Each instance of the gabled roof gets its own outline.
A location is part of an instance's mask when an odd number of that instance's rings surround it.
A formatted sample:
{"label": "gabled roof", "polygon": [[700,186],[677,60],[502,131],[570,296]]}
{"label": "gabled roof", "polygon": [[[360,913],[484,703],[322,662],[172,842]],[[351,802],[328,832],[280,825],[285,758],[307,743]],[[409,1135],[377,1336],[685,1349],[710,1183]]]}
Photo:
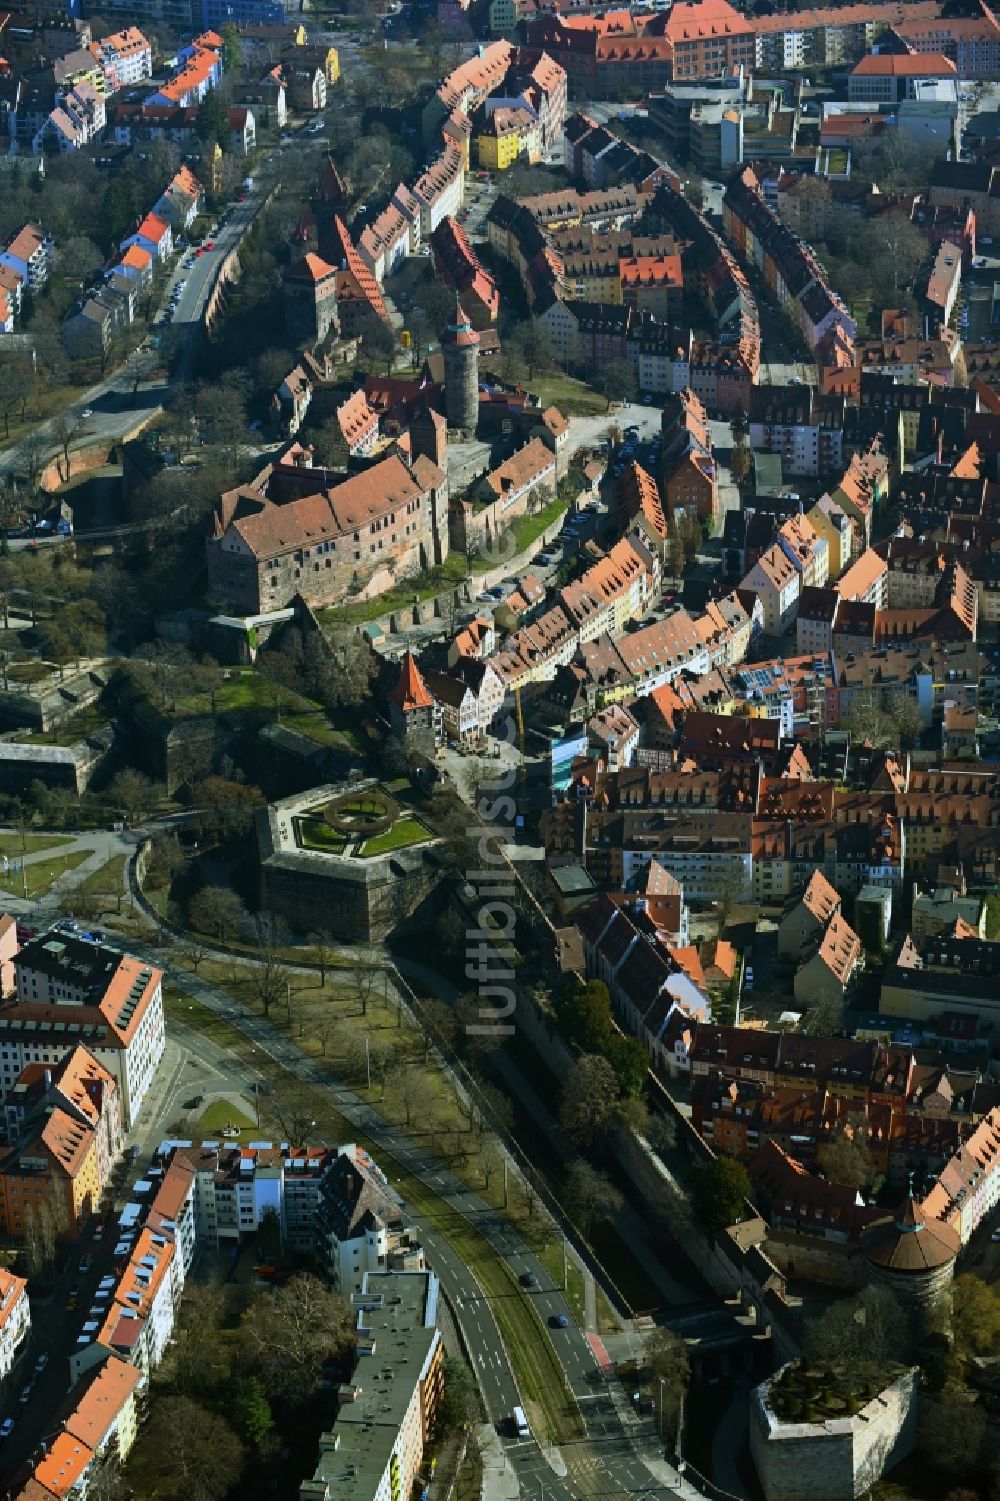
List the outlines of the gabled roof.
{"label": "gabled roof", "polygon": [[402,660],[400,674],[388,695],[389,701],[399,706],[404,713],[419,709],[431,708],[435,700],[429,691],[411,652],[407,651]]}
{"label": "gabled roof", "polygon": [[802,897],[801,904],[819,923],[825,926],[839,909],[841,904],[841,896],[818,868],[813,873]]}

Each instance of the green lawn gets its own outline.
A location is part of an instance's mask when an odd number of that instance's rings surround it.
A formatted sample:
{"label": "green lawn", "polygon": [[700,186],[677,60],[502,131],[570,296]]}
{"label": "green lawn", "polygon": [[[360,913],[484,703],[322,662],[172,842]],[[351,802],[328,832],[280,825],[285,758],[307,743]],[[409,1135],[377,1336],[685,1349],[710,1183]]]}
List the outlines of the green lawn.
{"label": "green lawn", "polygon": [[567,510],[567,502],[557,497],[541,510],[532,515],[519,517],[512,524],[511,529],[516,545],[516,553],[520,555],[550,526]]}
{"label": "green lawn", "polygon": [[343,852],[346,842],[342,835],[336,832],[322,818],[303,818],[298,821],[298,838],[303,849],[339,854]]}
{"label": "green lawn", "polygon": [[55,666],[36,660],[30,660],[23,662],[15,662],[7,667],[5,676],[9,683],[15,685],[36,683],[54,675],[56,671]]}
{"label": "green lawn", "polygon": [[212,1102],[190,1128],[193,1136],[198,1139],[214,1136],[220,1136],[224,1128],[231,1124],[239,1128],[244,1135],[256,1132],[257,1128],[252,1116],[236,1107],[231,1101],[219,1099]]}
{"label": "green lawn", "polygon": [[[88,858],[89,850],[78,850],[25,866],[28,896],[37,899],[47,894],[58,878],[66,872],[74,869]],[[15,895],[23,895],[25,879],[23,871],[0,873],[0,889]]]}
{"label": "green lawn", "polygon": [[429,837],[429,831],[418,819],[405,816],[396,821],[392,827],[384,833],[373,837],[365,842],[357,853],[362,857],[372,856],[413,845]]}
{"label": "green lawn", "polygon": [[24,836],[17,830],[3,829],[0,832],[0,854],[4,853],[13,858],[25,853],[31,854],[73,843],[73,837],[42,833],[37,834],[29,833]]}
{"label": "green lawn", "polygon": [[[11,415],[8,431],[0,432],[0,450],[5,449],[36,430],[39,424],[51,418],[85,394],[89,387],[81,384],[54,384],[43,386],[33,392],[27,403],[24,423],[20,422],[17,415]],[[58,446],[54,441],[51,446],[51,455],[55,456]]]}
{"label": "green lawn", "polygon": [[75,894],[91,897],[100,897],[107,896],[116,900],[124,890],[125,882],[125,870],[128,856],[117,855],[112,857],[95,871],[91,872],[75,890]]}
{"label": "green lawn", "polygon": [[60,725],[49,730],[41,731],[30,731],[16,738],[22,743],[44,745],[65,746],[72,745],[105,728],[109,721],[93,707],[82,711]]}
{"label": "green lawn", "polygon": [[539,396],[543,406],[556,405],[565,416],[581,415],[601,415],[608,411],[606,398],[593,391],[588,385],[561,372],[533,376],[526,383],[531,392]]}
{"label": "green lawn", "polygon": [[[568,1264],[568,1286],[565,1293],[567,1303],[581,1328],[585,1325],[585,1301],[583,1273],[577,1265],[570,1260]],[[536,1245],[534,1249],[556,1284],[561,1287],[563,1280],[563,1255],[561,1242],[546,1240],[540,1245]]]}
{"label": "green lawn", "polygon": [[336,746],[346,739],[352,745],[356,745],[356,737],[336,728],[323,710],[308,708],[300,710],[292,709],[288,711],[281,709],[281,725],[322,746]]}

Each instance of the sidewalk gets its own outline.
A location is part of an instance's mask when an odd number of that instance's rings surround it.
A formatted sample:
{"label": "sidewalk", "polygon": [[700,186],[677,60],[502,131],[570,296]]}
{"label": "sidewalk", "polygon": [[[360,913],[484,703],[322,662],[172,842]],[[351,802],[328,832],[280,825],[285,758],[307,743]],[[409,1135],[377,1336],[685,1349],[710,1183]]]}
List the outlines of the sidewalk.
{"label": "sidewalk", "polygon": [[[14,892],[0,893],[0,907],[16,916],[31,917],[65,906],[67,898],[92,874],[118,855],[130,857],[135,847],[135,837],[97,828],[89,833],[64,835],[54,830],[32,832],[50,834],[67,842],[52,845],[48,848],[25,853],[18,849],[19,835],[16,830],[2,829],[0,833],[0,853],[6,855],[12,868],[15,864],[23,866],[28,875],[29,898]],[[87,857],[72,869],[58,876],[48,891],[39,897],[30,895],[30,870],[83,850],[88,851]],[[16,880],[17,876],[10,869],[7,874]],[[122,890],[127,891],[127,872]]]}
{"label": "sidewalk", "polygon": [[479,1425],[477,1435],[483,1464],[481,1493],[482,1501],[515,1501],[520,1493],[519,1482],[511,1467],[501,1441],[492,1424]]}

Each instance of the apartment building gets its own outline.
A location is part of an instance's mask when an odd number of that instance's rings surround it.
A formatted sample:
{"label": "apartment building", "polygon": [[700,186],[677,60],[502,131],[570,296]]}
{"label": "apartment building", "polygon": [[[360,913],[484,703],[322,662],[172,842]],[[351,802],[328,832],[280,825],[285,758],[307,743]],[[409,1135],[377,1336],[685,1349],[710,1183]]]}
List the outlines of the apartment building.
{"label": "apartment building", "polygon": [[673,78],[679,81],[721,77],[737,67],[754,68],[755,44],[753,23],[724,0],[677,0],[668,13],[665,33],[673,51]]}
{"label": "apartment building", "polygon": [[764,630],[772,634],[782,634],[793,625],[797,611],[801,582],[800,572],[780,545],[775,543],[762,554],[741,583],[740,589],[753,591],[760,599],[764,615]]}
{"label": "apartment building", "polygon": [[15,1275],[4,1268],[0,1268],[0,1392],[18,1361],[30,1334],[31,1318],[26,1279]]}
{"label": "apartment building", "polygon": [[796,236],[767,203],[762,187],[752,169],[748,168],[738,177],[730,180],[723,201],[724,232],[748,265],[755,266],[776,301],[793,318],[810,348],[815,350],[835,333],[852,351],[857,337],[857,325],[836,292],[829,285],[825,273],[810,246]]}
{"label": "apartment building", "polygon": [[887,4],[853,4],[756,17],[752,23],[755,41],[755,70],[774,68],[780,71],[841,66],[865,55],[887,27],[895,28],[911,21],[918,25],[936,21],[940,15],[938,0],[893,0]]}
{"label": "apartment building", "polygon": [[814,530],[826,540],[828,551],[828,578],[835,581],[850,563],[853,549],[853,529],[850,516],[831,497],[823,495],[805,515]]}
{"label": "apartment building", "polygon": [[918,54],[928,52],[942,54],[954,61],[960,79],[993,79],[1000,73],[1000,23],[992,11],[984,4],[981,15],[952,17],[940,12],[935,16],[922,10],[920,15],[906,17],[893,23],[893,31],[910,48]]}
{"label": "apartment building", "polygon": [[825,1002],[837,1005],[841,1004],[862,958],[862,941],[842,916],[838,913],[831,918],[813,954],[800,965],[795,974],[793,986],[796,999],[802,1006],[815,1006]]}
{"label": "apartment building", "polygon": [[412,1495],[424,1462],[425,1448],[443,1392],[444,1349],[437,1323],[440,1288],[435,1274],[428,1272],[367,1272],[352,1300],[357,1311],[357,1361],[351,1378],[341,1389],[334,1428],[320,1438],[318,1463],[312,1479],[302,1482],[299,1494],[303,1501],[322,1497],[326,1501],[382,1501]]}
{"label": "apartment building", "polygon": [[0,253],[0,265],[11,269],[32,292],[36,293],[46,284],[54,262],[55,250],[54,236],[35,223],[28,223],[9,237]]}
{"label": "apartment building", "polygon": [[888,603],[888,569],[883,559],[872,549],[868,547],[836,582],[835,587],[842,600],[861,602],[874,605],[877,610],[884,610]]}
{"label": "apartment building", "polygon": [[136,84],[152,75],[152,50],[149,41],[137,27],[132,26],[104,37],[100,41],[90,43],[89,49],[101,68],[109,90],[113,92]]}
{"label": "apartment building", "polygon": [[136,226],[120,243],[119,249],[123,254],[131,246],[135,245],[149,252],[154,260],[161,262],[169,258],[173,249],[173,231],[170,222],[151,211],[142,218]]}
{"label": "apartment building", "polygon": [[804,586],[801,591],[796,621],[796,642],[798,651],[802,654],[808,653],[828,655],[834,650],[834,640],[840,597],[835,588],[819,588]]}
{"label": "apartment building", "polygon": [[18,1497],[18,1501],[59,1501],[63,1498],[84,1498],[103,1466],[123,1464],[132,1448],[140,1423],[136,1395],[142,1379],[139,1371],[114,1355],[106,1355],[101,1364],[86,1372],[73,1386],[59,1418],[58,1429],[33,1470],[32,1479]]}
{"label": "apartment building", "polygon": [[751,393],[749,411],[749,441],[753,451],[776,454],[781,457],[783,474],[790,476],[816,477],[842,471],[844,455],[843,439],[845,404],[843,396],[828,397],[806,385],[755,387]]}
{"label": "apartment building", "polygon": [[400,1200],[377,1164],[363,1150],[352,1144],[341,1148],[323,1176],[313,1227],[318,1257],[332,1285],[347,1296],[358,1295],[369,1276],[393,1270],[412,1272],[424,1270],[423,1250],[404,1220]]}
{"label": "apartment building", "polygon": [[0,1087],[5,1097],[28,1064],[59,1065],[68,1050],[81,1044],[113,1078],[118,1090],[125,1129],[135,1123],[165,1047],[161,971],[81,932],[67,922],[33,938],[19,950],[15,960],[16,993],[0,1002]]}
{"label": "apartment building", "polygon": [[963,1246],[967,1246],[975,1230],[1000,1206],[1000,1108],[990,1111],[942,1168],[922,1207],[926,1215],[949,1225],[958,1232]]}
{"label": "apartment building", "polygon": [[664,405],[661,421],[660,483],[668,517],[678,512],[689,513],[714,521],[718,513],[718,470],[713,454],[710,428],[706,408],[693,389],[685,389],[668,398]]}
{"label": "apartment building", "polygon": [[440,278],[460,296],[462,306],[475,329],[482,330],[495,325],[499,314],[499,290],[493,277],[482,264],[463,226],[455,218],[447,217],[439,225],[430,239],[435,270]]}
{"label": "apartment building", "polygon": [[173,1238],[146,1225],[140,1230],[126,1265],[114,1289],[103,1322],[86,1321],[78,1343],[77,1369],[82,1370],[109,1350],[138,1371],[145,1387],[152,1372],[160,1363],[172,1333],[183,1284],[182,1262]]}
{"label": "apartment building", "polygon": [[902,100],[918,98],[919,85],[925,80],[957,82],[958,75],[954,62],[940,54],[930,53],[908,54],[880,53],[863,57],[856,65],[848,78],[848,100],[853,103],[870,104],[897,104]]}
{"label": "apartment building", "polygon": [[808,519],[801,515],[794,515],[781,524],[776,535],[776,542],[792,563],[800,575],[800,590],[807,587],[821,587],[826,583],[828,575],[828,550],[825,538],[815,531]]}
{"label": "apartment building", "polygon": [[207,33],[215,39],[212,45],[201,46],[196,43],[181,49],[178,55],[178,65],[170,78],[145,100],[146,105],[160,105],[184,108],[200,104],[210,90],[216,87],[221,77],[222,69],[221,53],[222,41],[215,33]]}
{"label": "apartment building", "polygon": [[26,1234],[30,1219],[46,1209],[66,1231],[76,1231],[97,1208],[122,1149],[121,1101],[116,1081],[86,1048],[77,1046],[54,1068],[39,1063],[28,1065],[7,1097],[3,1109],[10,1151],[0,1157],[0,1226],[19,1239]]}

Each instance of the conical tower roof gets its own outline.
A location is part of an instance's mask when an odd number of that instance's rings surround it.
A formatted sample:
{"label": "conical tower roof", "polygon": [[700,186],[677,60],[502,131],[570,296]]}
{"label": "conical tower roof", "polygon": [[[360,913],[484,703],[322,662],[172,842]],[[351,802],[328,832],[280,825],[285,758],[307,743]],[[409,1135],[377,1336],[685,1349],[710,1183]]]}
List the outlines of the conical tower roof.
{"label": "conical tower roof", "polygon": [[895,1215],[875,1222],[864,1236],[863,1247],[868,1260],[875,1265],[899,1274],[929,1272],[943,1267],[956,1258],[960,1247],[960,1235],[950,1226],[938,1220],[925,1217],[919,1203],[911,1195]]}
{"label": "conical tower roof", "polygon": [[399,677],[388,695],[389,701],[397,705],[405,713],[418,709],[432,707],[434,700],[429,691],[411,652],[407,651],[402,660]]}
{"label": "conical tower roof", "polygon": [[473,327],[456,294],[455,309],[453,315],[441,336],[442,347],[448,345],[455,347],[477,347],[480,342],[480,335]]}

